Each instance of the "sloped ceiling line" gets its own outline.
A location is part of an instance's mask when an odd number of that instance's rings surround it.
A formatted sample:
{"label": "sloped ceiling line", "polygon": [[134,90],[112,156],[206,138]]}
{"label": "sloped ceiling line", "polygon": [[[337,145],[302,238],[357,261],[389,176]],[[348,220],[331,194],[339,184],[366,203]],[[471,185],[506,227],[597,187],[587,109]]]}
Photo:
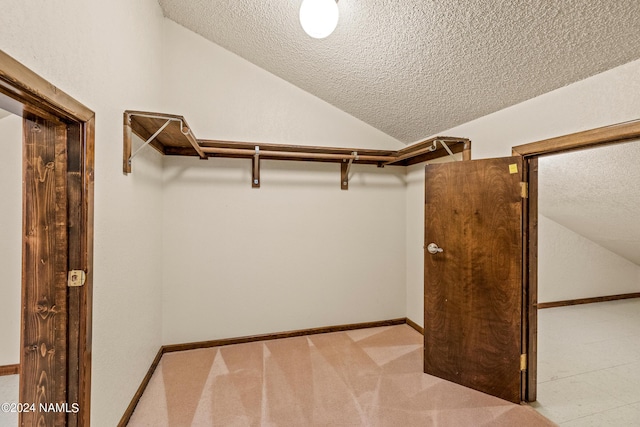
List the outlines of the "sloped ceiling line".
{"label": "sloped ceiling line", "polygon": [[340,18],[336,31],[326,39],[317,40],[307,36],[299,25],[298,13],[301,0],[280,1],[232,0],[159,0],[165,16],[219,45],[405,143],[410,143],[631,61],[640,58],[640,3],[636,0],[409,0],[398,2],[383,0],[339,0]]}
{"label": "sloped ceiling line", "polygon": [[562,154],[541,157],[539,161],[539,212],[550,219],[640,266],[640,176],[640,141],[635,141]]}

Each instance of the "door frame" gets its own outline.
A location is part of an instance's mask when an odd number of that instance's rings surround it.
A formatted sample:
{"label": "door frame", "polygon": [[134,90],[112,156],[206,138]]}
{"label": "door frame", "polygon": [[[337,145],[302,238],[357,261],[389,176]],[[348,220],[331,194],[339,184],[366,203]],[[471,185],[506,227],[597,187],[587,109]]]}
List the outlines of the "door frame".
{"label": "door frame", "polygon": [[538,159],[542,156],[592,148],[640,139],[640,120],[635,120],[593,129],[512,147],[512,155],[523,157],[525,180],[528,184],[528,198],[525,208],[525,214],[523,220],[523,280],[524,284],[523,319],[523,336],[526,341],[522,347],[527,349],[527,368],[525,376],[523,395],[528,402],[536,401],[537,395],[537,308],[538,272]]}
{"label": "door frame", "polygon": [[[68,343],[64,357],[56,357],[54,362],[65,366],[61,371],[67,373],[64,378],[49,378],[49,381],[65,381],[66,396],[54,396],[56,403],[66,402],[70,408],[73,403],[77,403],[80,412],[67,414],[66,425],[90,426],[90,414],[92,325],[94,184],[95,132],[95,116],[94,112],[0,50],[0,94],[7,95],[0,99],[0,107],[22,117],[27,112],[61,121],[69,124],[66,140],[68,170],[66,176],[67,200],[70,209],[67,217],[68,233],[67,257],[69,270],[83,270],[86,274],[85,284],[81,287],[67,288],[67,337]],[[36,369],[20,366],[21,391],[24,383],[37,384]],[[38,308],[27,307],[23,302],[23,329],[25,312],[32,312]],[[30,279],[23,276],[23,294]],[[25,396],[21,396],[21,403],[26,403]]]}

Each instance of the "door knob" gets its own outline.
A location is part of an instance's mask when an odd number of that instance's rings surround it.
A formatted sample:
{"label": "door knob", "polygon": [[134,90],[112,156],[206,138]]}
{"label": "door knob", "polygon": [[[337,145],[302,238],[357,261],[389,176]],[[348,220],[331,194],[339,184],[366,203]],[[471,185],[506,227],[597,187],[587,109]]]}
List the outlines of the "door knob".
{"label": "door knob", "polygon": [[444,249],[437,247],[439,246],[435,243],[430,243],[427,247],[427,251],[431,254],[436,254],[444,251],[442,250]]}

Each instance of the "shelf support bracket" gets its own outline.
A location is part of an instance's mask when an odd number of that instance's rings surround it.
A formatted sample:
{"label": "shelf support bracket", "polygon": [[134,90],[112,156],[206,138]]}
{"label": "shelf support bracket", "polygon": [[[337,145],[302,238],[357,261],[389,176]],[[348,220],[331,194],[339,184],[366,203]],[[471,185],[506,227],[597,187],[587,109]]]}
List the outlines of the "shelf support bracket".
{"label": "shelf support bracket", "polygon": [[167,120],[161,127],[142,144],[136,151],[132,153],[128,161],[130,166],[132,160],[138,153],[155,139],[171,122],[173,120]]}
{"label": "shelf support bracket", "polygon": [[131,162],[132,138],[131,115],[125,112],[123,116],[123,172],[125,176],[131,173]]}
{"label": "shelf support bracket", "polygon": [[[437,141],[441,142],[440,143],[447,152],[454,160],[455,161],[459,160],[457,159],[456,159],[454,154],[450,148],[448,146],[443,140],[435,140]],[[435,142],[434,143],[435,145]]]}
{"label": "shelf support bracket", "polygon": [[[182,118],[174,117],[168,117],[154,114],[150,114],[129,112],[125,112],[124,117],[124,145],[123,168],[125,175],[131,173],[132,159],[143,149],[157,138],[171,122],[177,122],[181,132],[196,152],[201,159],[208,159],[207,155],[202,149],[197,140]],[[166,120],[166,122],[138,148],[135,152],[131,153],[132,149],[132,116]]]}
{"label": "shelf support bracket", "polygon": [[358,160],[358,154],[354,151],[351,156],[347,161],[346,157],[341,164],[341,190],[348,190],[349,180],[349,174],[351,166],[354,160]]}
{"label": "shelf support bracket", "polygon": [[260,147],[255,145],[255,153],[252,159],[252,188],[260,188]]}

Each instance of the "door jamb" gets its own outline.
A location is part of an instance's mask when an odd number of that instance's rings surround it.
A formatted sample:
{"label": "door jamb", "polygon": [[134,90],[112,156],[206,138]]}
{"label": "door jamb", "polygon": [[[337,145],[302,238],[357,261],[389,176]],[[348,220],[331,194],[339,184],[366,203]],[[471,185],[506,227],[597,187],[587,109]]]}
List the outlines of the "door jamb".
{"label": "door jamb", "polygon": [[542,156],[591,148],[630,141],[640,139],[640,119],[593,129],[512,147],[512,156],[522,156],[525,170],[524,178],[529,187],[527,210],[523,226],[523,267],[527,266],[527,270],[524,275],[524,290],[526,310],[528,321],[525,327],[527,358],[526,382],[524,390],[524,400],[531,402],[536,400],[537,396],[537,293],[538,287],[537,276],[538,236],[537,232],[538,186],[537,176],[538,158]]}
{"label": "door jamb", "polygon": [[[67,394],[76,398],[78,402],[67,402],[71,408],[72,403],[77,403],[79,407],[77,419],[70,417],[68,423],[83,426],[90,426],[90,415],[92,323],[93,247],[95,128],[95,113],[5,53],[0,49],[0,92],[9,98],[1,107],[22,117],[24,110],[33,111],[58,118],[76,125],[78,130],[69,134],[67,142],[70,157],[73,152],[77,157],[68,161],[75,161],[79,168],[74,178],[68,180],[67,186],[74,195],[74,200],[80,205],[74,229],[69,231],[68,257],[70,270],[84,270],[86,274],[85,284],[74,294],[76,311],[69,311],[68,332],[71,346],[75,345],[77,352],[77,364],[73,365],[77,373],[67,384]],[[69,365],[68,355],[64,358]],[[29,371],[21,368],[22,372]]]}

